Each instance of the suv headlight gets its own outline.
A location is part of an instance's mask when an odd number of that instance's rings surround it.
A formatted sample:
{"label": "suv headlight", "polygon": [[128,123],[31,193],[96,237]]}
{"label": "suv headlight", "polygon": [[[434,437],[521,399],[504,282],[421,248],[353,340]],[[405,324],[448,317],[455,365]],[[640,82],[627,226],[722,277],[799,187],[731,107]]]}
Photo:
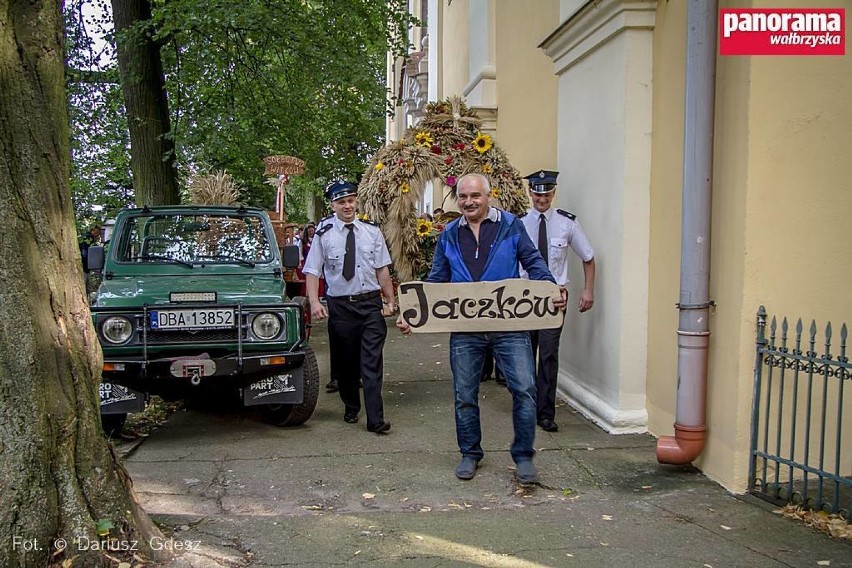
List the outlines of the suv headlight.
{"label": "suv headlight", "polygon": [[121,316],[111,316],[106,318],[101,327],[101,331],[104,338],[111,343],[116,344],[122,344],[127,342],[130,338],[133,332],[133,326],[131,322],[127,317]]}
{"label": "suv headlight", "polygon": [[268,340],[272,339],[278,335],[281,329],[281,322],[277,315],[267,312],[256,315],[252,322],[252,331],[255,336],[263,340]]}

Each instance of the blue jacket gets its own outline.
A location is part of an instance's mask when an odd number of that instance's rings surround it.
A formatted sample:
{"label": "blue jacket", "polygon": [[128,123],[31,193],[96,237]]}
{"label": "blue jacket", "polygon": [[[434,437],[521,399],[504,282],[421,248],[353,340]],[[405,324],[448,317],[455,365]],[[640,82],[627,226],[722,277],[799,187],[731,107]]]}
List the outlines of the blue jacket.
{"label": "blue jacket", "polygon": [[[500,226],[492,248],[489,253],[480,281],[495,281],[510,278],[520,278],[519,263],[529,273],[529,279],[556,282],[539,252],[530,239],[522,223],[514,215],[498,209],[492,208],[497,214],[497,221]],[[463,260],[459,244],[459,228],[462,217],[451,222],[440,235],[436,246],[432,269],[425,281],[429,282],[473,282],[473,278]]]}

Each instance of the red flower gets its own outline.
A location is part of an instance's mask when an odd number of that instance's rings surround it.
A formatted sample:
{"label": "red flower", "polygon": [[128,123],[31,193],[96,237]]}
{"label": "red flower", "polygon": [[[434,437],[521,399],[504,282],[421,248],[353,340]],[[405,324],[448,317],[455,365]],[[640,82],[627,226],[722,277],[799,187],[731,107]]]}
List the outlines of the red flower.
{"label": "red flower", "polygon": [[436,154],[442,154],[442,150],[441,150],[440,146],[436,145],[432,145],[434,146],[431,146],[431,151]]}
{"label": "red flower", "polygon": [[446,184],[451,187],[455,187],[457,180],[456,176],[451,175],[446,178]]}
{"label": "red flower", "polygon": [[458,144],[454,144],[453,147],[456,150],[461,151],[465,149],[466,145],[463,143],[456,143]]}
{"label": "red flower", "polygon": [[453,158],[451,157],[446,157],[444,161],[445,164],[449,165],[453,163]]}

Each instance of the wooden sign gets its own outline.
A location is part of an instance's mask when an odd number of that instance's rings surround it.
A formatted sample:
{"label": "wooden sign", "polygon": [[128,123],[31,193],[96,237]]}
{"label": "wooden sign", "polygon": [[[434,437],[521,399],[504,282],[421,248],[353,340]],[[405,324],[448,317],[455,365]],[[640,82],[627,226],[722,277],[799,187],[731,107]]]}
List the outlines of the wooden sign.
{"label": "wooden sign", "polygon": [[264,157],[265,167],[264,175],[288,175],[286,176],[301,175],[304,173],[305,165],[304,161],[296,157],[279,155]]}
{"label": "wooden sign", "polygon": [[485,332],[534,330],[560,327],[563,322],[564,312],[554,305],[554,300],[560,297],[559,287],[552,282],[521,279],[507,279],[502,281],[463,283],[428,283],[413,281],[400,284],[398,290],[401,318],[411,326],[413,332],[425,333],[436,332]]}

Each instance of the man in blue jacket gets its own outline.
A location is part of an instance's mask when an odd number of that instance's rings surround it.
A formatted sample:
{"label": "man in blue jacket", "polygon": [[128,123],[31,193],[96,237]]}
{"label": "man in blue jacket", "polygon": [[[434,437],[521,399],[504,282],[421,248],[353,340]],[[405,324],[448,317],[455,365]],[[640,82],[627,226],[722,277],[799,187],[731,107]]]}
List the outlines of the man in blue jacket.
{"label": "man in blue jacket", "polygon": [[[536,397],[535,370],[529,333],[525,331],[512,332],[474,332],[452,333],[450,339],[450,358],[454,384],[456,432],[462,458],[455,470],[455,475],[462,480],[472,479],[483,456],[478,398],[480,379],[487,351],[490,347],[506,379],[513,398],[514,439],[510,451],[516,466],[516,478],[523,484],[538,482],[538,474],[533,462],[536,419]],[[555,281],[547,266],[519,220],[514,215],[490,206],[491,187],[488,178],[480,174],[467,174],[459,179],[457,186],[458,203],[463,216],[449,224],[439,237],[434,255],[433,266],[426,282],[466,282],[493,281],[519,277],[519,263],[529,275],[529,279]],[[412,330],[400,317],[396,325],[406,336]],[[564,292],[555,303],[557,307],[564,308],[567,299]]]}

